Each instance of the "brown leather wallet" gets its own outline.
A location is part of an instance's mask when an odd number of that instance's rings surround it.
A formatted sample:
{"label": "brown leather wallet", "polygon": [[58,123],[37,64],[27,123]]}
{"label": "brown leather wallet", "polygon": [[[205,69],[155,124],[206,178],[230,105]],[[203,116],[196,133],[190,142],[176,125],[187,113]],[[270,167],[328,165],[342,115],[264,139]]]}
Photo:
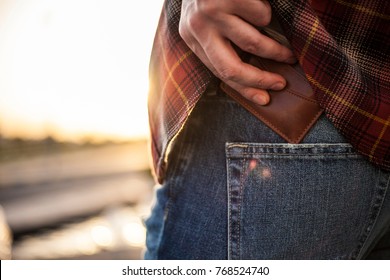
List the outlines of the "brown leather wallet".
{"label": "brown leather wallet", "polygon": [[299,143],[304,137],[320,116],[324,110],[318,104],[314,96],[313,91],[304,74],[299,64],[291,65],[270,60],[254,56],[250,56],[247,62],[261,69],[271,72],[278,73],[284,77],[287,81],[287,85],[282,91],[269,91],[271,99],[270,103],[264,106],[258,105],[246,99],[236,91],[224,83],[221,83],[221,89],[237,102],[239,103],[282,137],[289,143]]}

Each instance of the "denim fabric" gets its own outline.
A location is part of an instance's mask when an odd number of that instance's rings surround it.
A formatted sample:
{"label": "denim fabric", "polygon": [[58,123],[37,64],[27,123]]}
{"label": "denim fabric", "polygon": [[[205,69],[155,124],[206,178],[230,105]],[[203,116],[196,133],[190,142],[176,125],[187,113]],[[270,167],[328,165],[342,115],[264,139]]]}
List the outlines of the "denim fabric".
{"label": "denim fabric", "polygon": [[[321,117],[305,138],[302,144],[289,144],[223,93],[212,89],[201,99],[171,150],[166,181],[156,190],[156,201],[151,215],[146,222],[147,230],[147,250],[144,259],[332,259],[389,258],[388,244],[390,220],[389,174],[371,165],[353,150],[325,117]],[[377,250],[377,244],[385,244],[383,248]]]}

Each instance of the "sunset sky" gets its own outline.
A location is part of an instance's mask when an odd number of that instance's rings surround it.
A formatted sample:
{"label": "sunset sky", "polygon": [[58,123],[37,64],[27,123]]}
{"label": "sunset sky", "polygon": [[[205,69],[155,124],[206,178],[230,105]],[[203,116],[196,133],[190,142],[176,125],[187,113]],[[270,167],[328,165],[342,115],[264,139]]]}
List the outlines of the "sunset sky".
{"label": "sunset sky", "polygon": [[61,140],[78,140],[90,135],[98,139],[122,140],[137,137],[144,137],[148,135],[146,102],[147,98],[149,57],[154,34],[163,0],[138,1],[126,0],[0,0],[0,133],[5,136],[14,137],[42,138],[49,134]]}

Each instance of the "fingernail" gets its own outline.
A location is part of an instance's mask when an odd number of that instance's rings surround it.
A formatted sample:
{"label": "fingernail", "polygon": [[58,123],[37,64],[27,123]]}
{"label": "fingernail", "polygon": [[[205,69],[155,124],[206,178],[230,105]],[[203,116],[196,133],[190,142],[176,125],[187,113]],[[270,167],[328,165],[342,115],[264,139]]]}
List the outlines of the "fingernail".
{"label": "fingernail", "polygon": [[272,90],[282,90],[285,86],[286,85],[282,82],[278,82],[273,85],[271,87]]}
{"label": "fingernail", "polygon": [[259,94],[257,96],[256,94],[253,98],[253,101],[258,104],[261,105],[266,105],[268,102],[268,100],[263,96]]}

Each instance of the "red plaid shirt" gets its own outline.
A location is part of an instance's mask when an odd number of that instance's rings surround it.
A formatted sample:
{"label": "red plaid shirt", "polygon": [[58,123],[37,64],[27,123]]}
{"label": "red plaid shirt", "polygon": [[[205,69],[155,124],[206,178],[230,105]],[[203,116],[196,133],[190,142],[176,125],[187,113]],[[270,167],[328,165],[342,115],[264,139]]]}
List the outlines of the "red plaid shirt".
{"label": "red plaid shirt", "polygon": [[[320,105],[324,108],[327,116],[352,145],[369,160],[386,170],[390,170],[390,27],[390,1],[376,0],[270,0],[274,14],[281,24],[307,77],[313,88]],[[155,173],[159,182],[163,181],[167,163],[166,156],[170,143],[180,131],[200,97],[214,77],[188,48],[178,33],[178,25],[180,17],[181,0],[166,0],[159,23],[150,63],[150,80],[149,113],[152,142],[152,152]]]}

